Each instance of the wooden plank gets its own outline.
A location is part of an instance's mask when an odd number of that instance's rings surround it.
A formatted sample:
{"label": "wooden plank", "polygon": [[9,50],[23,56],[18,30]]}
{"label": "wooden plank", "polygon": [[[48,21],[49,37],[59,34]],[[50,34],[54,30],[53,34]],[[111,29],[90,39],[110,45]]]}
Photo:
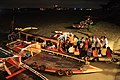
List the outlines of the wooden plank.
{"label": "wooden plank", "polygon": [[18,74],[26,70],[27,69],[23,68],[22,69],[6,77],[6,79],[11,79],[9,78],[13,77]]}
{"label": "wooden plank", "polygon": [[53,42],[58,43],[58,41],[54,39],[44,37],[37,35],[39,36],[33,36],[35,35],[24,32],[19,32],[26,35],[36,37],[34,38],[39,38],[45,40],[49,40]]}

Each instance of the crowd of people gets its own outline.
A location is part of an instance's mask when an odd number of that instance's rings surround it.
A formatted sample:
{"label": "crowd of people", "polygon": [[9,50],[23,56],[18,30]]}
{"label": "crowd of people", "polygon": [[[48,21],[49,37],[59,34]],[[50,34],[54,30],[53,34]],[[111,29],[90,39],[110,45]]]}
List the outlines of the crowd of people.
{"label": "crowd of people", "polygon": [[[42,42],[42,48],[45,48],[56,51],[61,51],[62,53],[66,53],[66,54],[74,56],[78,58],[83,58],[87,56],[88,57],[94,57],[93,60],[98,60],[98,57],[112,57],[111,54],[112,54],[112,50],[110,48],[110,46],[109,46],[107,37],[103,36],[99,37],[99,38],[95,36],[82,37],[80,38],[73,34],[72,33],[59,31],[55,31],[55,35],[52,36],[52,37],[57,39],[58,41],[57,45],[55,42],[50,41],[46,41]],[[8,35],[11,41],[13,41],[15,36],[15,33],[13,32],[9,35]]]}
{"label": "crowd of people", "polygon": [[79,58],[82,58],[87,56],[88,57],[92,57],[90,56],[94,57],[93,60],[97,59],[98,61],[98,57],[111,57],[112,51],[109,46],[107,37],[103,36],[102,36],[99,38],[95,36],[82,37],[80,38],[73,34],[68,32],[63,32],[65,33],[62,33],[58,34],[60,33],[55,33],[54,38],[56,38],[59,42],[59,44],[57,45],[51,43],[51,47],[49,48],[57,48],[57,50],[61,51],[63,53],[67,53],[68,55],[72,55]]}

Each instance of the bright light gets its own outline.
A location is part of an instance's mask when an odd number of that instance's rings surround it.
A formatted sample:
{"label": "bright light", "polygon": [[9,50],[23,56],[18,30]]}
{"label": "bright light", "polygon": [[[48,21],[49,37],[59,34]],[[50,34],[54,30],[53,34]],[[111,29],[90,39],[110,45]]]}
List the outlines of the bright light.
{"label": "bright light", "polygon": [[74,8],[75,11],[77,8]]}
{"label": "bright light", "polygon": [[55,5],[55,7],[58,7],[58,5]]}
{"label": "bright light", "polygon": [[91,9],[85,9],[88,10],[93,10]]}
{"label": "bright light", "polygon": [[20,10],[20,8],[17,9]]}

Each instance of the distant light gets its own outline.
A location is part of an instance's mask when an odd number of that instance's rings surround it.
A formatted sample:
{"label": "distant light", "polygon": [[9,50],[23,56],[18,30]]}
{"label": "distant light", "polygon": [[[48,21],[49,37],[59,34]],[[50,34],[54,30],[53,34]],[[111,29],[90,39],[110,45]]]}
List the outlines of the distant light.
{"label": "distant light", "polygon": [[91,9],[85,9],[88,10],[93,10]]}
{"label": "distant light", "polygon": [[54,7],[58,7],[57,3]]}
{"label": "distant light", "polygon": [[58,8],[55,10],[62,10],[62,8]]}
{"label": "distant light", "polygon": [[41,12],[42,11],[46,10],[44,8],[40,8]]}
{"label": "distant light", "polygon": [[20,8],[17,9],[20,10]]}
{"label": "distant light", "polygon": [[88,9],[91,10],[93,9]]}
{"label": "distant light", "polygon": [[74,8],[75,11],[77,8]]}
{"label": "distant light", "polygon": [[79,10],[84,10],[82,8]]}

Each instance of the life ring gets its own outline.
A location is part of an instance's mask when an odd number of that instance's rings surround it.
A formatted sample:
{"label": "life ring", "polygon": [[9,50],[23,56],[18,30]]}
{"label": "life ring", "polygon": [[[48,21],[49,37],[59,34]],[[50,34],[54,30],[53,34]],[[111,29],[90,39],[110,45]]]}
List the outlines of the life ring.
{"label": "life ring", "polygon": [[40,67],[39,65],[39,70],[41,71],[45,71],[46,67],[45,65],[41,65]]}
{"label": "life ring", "polygon": [[60,69],[61,70],[58,70],[56,71],[57,75],[62,76],[64,75],[64,71]]}
{"label": "life ring", "polygon": [[65,71],[65,74],[68,76],[72,76],[73,74],[72,70],[69,70],[69,69]]}

